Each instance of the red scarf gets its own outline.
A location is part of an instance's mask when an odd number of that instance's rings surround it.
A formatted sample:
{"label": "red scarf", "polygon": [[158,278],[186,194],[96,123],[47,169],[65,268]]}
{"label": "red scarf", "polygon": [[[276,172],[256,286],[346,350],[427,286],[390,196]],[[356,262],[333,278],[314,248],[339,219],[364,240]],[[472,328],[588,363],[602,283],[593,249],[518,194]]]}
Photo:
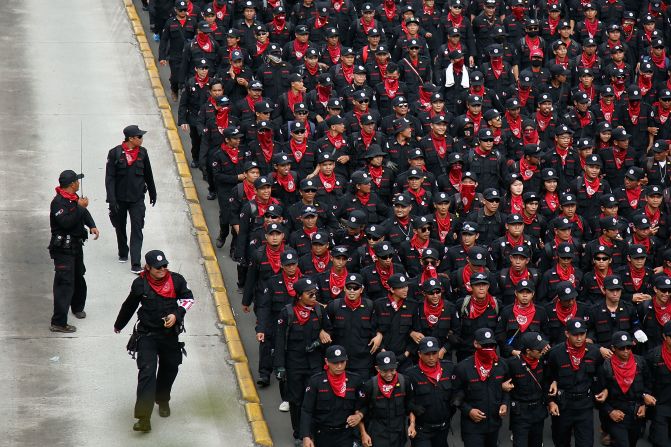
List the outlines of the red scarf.
{"label": "red scarf", "polygon": [[341,67],[343,75],[344,78],[347,83],[351,85],[353,81],[353,75],[354,65],[348,66],[347,66],[343,63],[341,63]]}
{"label": "red scarf", "polygon": [[[448,174],[448,178],[450,183],[455,189],[459,191],[461,187],[462,173],[463,167],[460,163],[456,163],[451,166]],[[473,191],[474,193],[474,188]]]}
{"label": "red scarf", "polygon": [[282,270],[282,275],[286,288],[287,292],[291,297],[295,297],[297,293],[294,289],[294,284],[302,275],[299,269],[297,268],[296,272],[291,278]]}
{"label": "red scarf", "polygon": [[641,101],[627,101],[627,111],[629,114],[629,118],[632,124],[638,124],[638,119],[641,114]]}
{"label": "red scarf", "polygon": [[[342,291],[344,289],[347,276],[348,273],[346,267],[341,274],[337,274],[332,266],[329,273],[329,277],[330,291],[332,298],[336,298]],[[345,299],[345,303],[352,309],[355,309],[360,304],[361,300],[359,297],[359,300],[353,302],[352,306],[348,303],[352,300]]]}
{"label": "red scarf", "polygon": [[305,306],[300,303],[296,303],[293,308],[294,313],[296,317],[298,323],[302,326],[306,324],[310,320],[310,315],[314,307]]}
{"label": "red scarf", "polygon": [[239,148],[235,148],[231,147],[225,143],[222,143],[221,146],[222,151],[224,151],[228,156],[233,164],[238,164],[239,160]]}
{"label": "red scarf", "polygon": [[585,92],[588,96],[591,102],[592,101],[593,101],[596,94],[594,86],[592,84],[589,88],[585,87],[583,83],[580,83],[578,86],[579,91]]}
{"label": "red scarf", "polygon": [[427,239],[426,241],[422,242],[418,236],[416,233],[410,240],[409,243],[411,247],[418,251],[420,259],[422,255],[424,250],[429,246],[429,240]]}
{"label": "red scarf", "polygon": [[319,70],[319,66],[316,62],[312,67],[308,64],[307,59],[304,59],[305,62],[304,65],[306,69],[311,76],[316,76]]}
{"label": "red scarf", "polygon": [[538,36],[531,38],[530,36],[526,35],[525,35],[524,39],[527,46],[529,50],[529,53],[534,53],[536,49],[537,50],[541,50],[542,51],[540,39]]}
{"label": "red scarf", "polygon": [[629,204],[632,209],[636,209],[638,205],[638,203],[642,189],[641,185],[636,187],[637,188],[629,189],[625,189],[625,191],[627,198]]}
{"label": "red scarf", "polygon": [[439,136],[432,132],[431,137],[433,142],[433,146],[440,158],[445,158],[447,151],[447,144],[445,135]]}
{"label": "red scarf", "polygon": [[477,114],[479,115],[473,115],[470,111],[466,111],[466,116],[473,122],[474,126],[474,133],[477,134],[480,128],[480,126],[482,118],[482,113]]}
{"label": "red scarf", "polygon": [[386,383],[379,373],[377,375],[377,383],[381,394],[386,398],[390,398],[396,385],[398,381],[398,373],[395,374],[391,382]]}
{"label": "red scarf", "polygon": [[255,198],[255,203],[257,207],[259,217],[263,217],[264,216],[267,209],[270,205],[275,205],[279,203],[277,199],[271,197],[267,202],[263,203],[259,202],[257,198],[259,197]]}
{"label": "red scarf", "polygon": [[573,265],[569,264],[565,270],[560,264],[557,264],[556,269],[558,276],[561,281],[569,281],[575,286],[576,284],[575,269]]}
{"label": "red scarf", "polygon": [[336,12],[340,12],[341,9],[344,3],[344,0],[332,0],[332,5],[334,8]]}
{"label": "red scarf", "polygon": [[363,206],[367,206],[368,203],[370,199],[370,193],[364,193],[360,191],[359,190],[356,194],[356,197],[360,202]]}
{"label": "red scarf", "polygon": [[518,96],[521,106],[526,106],[529,97],[531,92],[531,89],[527,87],[521,87],[518,81]]}
{"label": "red scarf", "polygon": [[222,107],[216,111],[215,121],[218,129],[226,129],[229,125],[229,107]]}
{"label": "red scarf", "polygon": [[419,284],[423,284],[426,280],[438,277],[437,272],[435,267],[431,265],[428,265],[423,268],[420,278]]}
{"label": "red scarf", "polygon": [[524,157],[520,159],[519,166],[519,171],[520,175],[524,181],[528,181],[532,178],[534,174],[538,172],[538,166],[528,163],[528,160]]}
{"label": "red scarf", "polygon": [[484,382],[488,378],[494,363],[498,360],[498,356],[495,348],[477,348],[474,357],[474,362],[475,368],[480,380]]}
{"label": "red scarf", "polygon": [[247,96],[246,99],[248,106],[252,112],[255,112],[255,104],[261,101],[262,101],[262,97],[257,98],[259,99],[254,100],[249,96]]}
{"label": "red scarf", "polygon": [[307,147],[307,140],[305,139],[300,143],[296,142],[293,138],[290,141],[290,148],[295,159],[298,164],[305,154]]}
{"label": "red scarf", "polygon": [[290,109],[293,113],[295,104],[304,102],[303,101],[303,94],[302,92],[294,93],[292,89],[290,89],[287,93],[287,101],[289,109]]}
{"label": "red scarf", "polygon": [[661,356],[667,368],[671,371],[671,352],[667,346],[666,345],[662,345],[661,352]]}
{"label": "red scarf", "polygon": [[293,49],[296,57],[299,60],[301,60],[305,54],[309,46],[309,42],[300,43],[297,39],[294,39],[293,45]]}
{"label": "red scarf", "polygon": [[432,367],[430,367],[423,362],[420,357],[418,364],[419,368],[429,381],[431,383],[435,386],[439,381],[442,376],[442,367],[439,361]]}
{"label": "red scarf", "polygon": [[622,168],[626,159],[627,154],[627,150],[625,149],[620,149],[615,147],[614,146],[612,151],[615,162],[616,167],[618,170]]}
{"label": "red scarf", "polygon": [[399,83],[397,79],[384,78],[384,88],[387,95],[390,99],[391,99],[395,98],[398,92],[399,87]]}
{"label": "red scarf", "polygon": [[476,185],[472,184],[464,184],[462,183],[460,187],[460,193],[465,213],[466,212],[470,212],[473,202],[474,202]]}
{"label": "red scarf", "polygon": [[449,213],[447,213],[445,217],[441,217],[437,211],[434,215],[435,221],[438,227],[438,234],[440,242],[444,242],[451,228],[452,221]]}
{"label": "red scarf", "polygon": [[318,15],[315,19],[315,21],[314,25],[315,29],[320,29],[324,27],[328,22],[328,16],[322,18],[322,17]]}
{"label": "red scarf", "polygon": [[407,192],[414,197],[415,200],[418,205],[423,205],[423,198],[425,194],[425,190],[421,187],[419,189],[415,191],[411,189],[408,189]]}
{"label": "red scarf", "polygon": [[257,133],[257,139],[266,163],[269,163],[272,157],[274,150],[274,146],[273,131],[268,131],[266,132],[261,132]]}
{"label": "red scarf", "polygon": [[504,68],[503,59],[502,57],[492,57],[490,58],[491,66],[492,70],[495,78],[498,79],[502,73]]}
{"label": "red scarf", "polygon": [[132,166],[137,159],[139,154],[139,146],[132,149],[126,144],[126,141],[121,144],[128,166]]}
{"label": "red scarf", "polygon": [[333,136],[330,131],[326,132],[326,136],[329,141],[333,147],[337,150],[339,150],[344,144],[345,146],[345,141],[342,135],[338,133],[336,136]]}
{"label": "red scarf", "polygon": [[203,33],[198,33],[196,37],[196,41],[198,46],[205,52],[207,53],[211,53],[214,49],[214,47],[210,38],[209,34]]}
{"label": "red scarf", "polygon": [[365,22],[363,17],[360,18],[360,23],[362,27],[365,34],[368,35],[369,31],[374,28],[375,28],[375,20],[373,19],[371,20],[369,24],[368,24]]}
{"label": "red scarf", "polygon": [[76,193],[71,193],[66,191],[62,188],[59,186],[55,188],[57,194],[70,201],[78,201],[79,197]]}
{"label": "red scarf", "polygon": [[365,147],[367,149],[370,145],[375,136],[375,131],[369,134],[362,129],[360,133]]}
{"label": "red scarf", "polygon": [[635,290],[639,290],[642,286],[646,271],[645,268],[636,269],[630,264],[629,268],[632,279],[633,284]]}
{"label": "red scarf", "polygon": [[[351,300],[347,298],[343,299],[345,304],[349,309],[353,311],[360,307],[362,302],[362,297],[360,294],[359,297],[355,300]],[[335,297],[335,294],[331,296]]]}
{"label": "red scarf", "polygon": [[523,354],[521,356],[524,361],[525,362],[530,366],[531,370],[535,370],[537,367],[539,363],[539,359],[533,359]]}
{"label": "red scarf", "polygon": [[514,196],[516,195],[512,195],[511,198],[511,206],[510,208],[511,214],[518,214],[522,213],[524,207],[523,200],[522,196],[520,195]]}
{"label": "red scarf", "polygon": [[242,181],[243,189],[244,194],[248,201],[255,200],[256,196],[256,190],[253,184],[249,182],[246,180]]}
{"label": "red scarf", "polygon": [[[599,101],[599,105],[606,121],[610,123],[612,122],[613,114],[615,105],[614,101],[609,104],[608,104],[604,102],[603,98]],[[581,122],[581,126],[584,127],[590,123],[588,121],[584,126],[582,123],[582,119]]]}
{"label": "red scarf", "polygon": [[284,29],[286,21],[286,16],[283,14],[272,17],[274,18],[272,22],[275,29],[276,33],[278,33]]}
{"label": "red scarf", "polygon": [[474,320],[478,318],[483,315],[488,308],[495,309],[496,305],[494,297],[488,293],[485,298],[482,302],[478,302],[475,298],[471,297],[469,309],[469,319]]}
{"label": "red scarf", "polygon": [[536,217],[536,214],[528,215],[527,216],[526,211],[522,213],[522,217],[525,225],[531,225],[534,221]]}
{"label": "red scarf", "polygon": [[160,279],[155,279],[149,274],[147,270],[145,270],[140,273],[140,277],[144,278],[148,283],[154,292],[160,296],[164,298],[175,298],[177,297],[172,277],[170,272],[168,270],[164,277]]}
{"label": "red scarf", "polygon": [[638,85],[641,91],[641,93],[644,97],[652,88],[652,79],[651,77],[643,76],[642,75],[638,77]]}
{"label": "red scarf", "polygon": [[423,304],[424,314],[428,323],[430,327],[432,327],[439,322],[440,316],[442,314],[444,306],[444,302],[442,297],[435,306],[430,303],[428,299],[425,299]]}
{"label": "red scarf", "polygon": [[382,166],[374,167],[373,165],[369,164],[368,168],[370,176],[371,176],[372,180],[378,188],[380,187],[382,180],[383,171],[383,167]]}
{"label": "red scarf", "polygon": [[431,108],[431,97],[433,93],[429,91],[425,90],[423,86],[419,86],[419,101],[423,110],[427,112],[429,112]]}
{"label": "red scarf", "polygon": [[400,301],[395,301],[392,294],[390,292],[387,296],[394,311],[398,311],[401,307],[402,309],[405,299],[399,300]]}
{"label": "red scarf", "polygon": [[660,221],[661,213],[660,208],[657,208],[654,212],[650,212],[649,210],[649,206],[647,204],[644,208],[644,212],[650,222],[651,226],[658,226]]}
{"label": "red scarf", "polygon": [[525,279],[529,280],[530,278],[530,274],[529,270],[525,266],[524,270],[523,270],[519,272],[515,271],[511,266],[509,269],[509,278],[512,284],[516,286],[521,280]]}
{"label": "red scarf", "polygon": [[379,262],[375,257],[375,270],[377,271],[380,278],[380,283],[385,289],[390,290],[388,283],[389,278],[394,272],[393,263],[389,264],[389,268],[385,269]]}
{"label": "red scarf", "polygon": [[585,29],[588,34],[589,38],[593,38],[595,37],[598,30],[598,25],[599,23],[597,19],[596,19],[589,21],[586,17],[584,21]]}
{"label": "red scarf", "polygon": [[558,193],[554,192],[547,192],[545,193],[545,197],[544,199],[548,207],[552,212],[556,211],[559,205]]}
{"label": "red scarf", "polygon": [[[584,114],[576,110],[576,116],[578,117],[580,126],[581,127],[583,128],[589,126],[592,120],[591,117],[589,110],[587,110]],[[609,115],[612,117],[612,111]]]}
{"label": "red scarf", "polygon": [[386,17],[389,22],[390,20],[390,22],[394,20],[396,16],[396,5],[394,1],[393,0],[389,1],[388,2],[387,0],[383,2],[383,9]]}
{"label": "red scarf", "polygon": [[448,22],[451,22],[454,27],[461,28],[462,23],[463,19],[463,15],[459,14],[460,15],[453,16],[451,11],[450,11],[447,18]]}
{"label": "red scarf", "polygon": [[[523,131],[523,135],[522,139],[523,145],[532,144],[539,144],[540,140],[540,138],[537,130],[532,128],[531,130],[527,130]],[[548,123],[549,125],[549,120]]]}
{"label": "red scarf", "polygon": [[624,395],[627,393],[634,381],[637,371],[637,366],[635,360],[634,355],[630,355],[629,359],[624,363],[619,360],[616,356],[612,356],[610,360],[614,377]]}
{"label": "red scarf", "polygon": [[594,271],[595,277],[596,282],[602,293],[604,293],[604,280],[606,276],[611,275],[612,275],[612,270],[609,266],[606,273],[604,274],[595,269]]}
{"label": "red scarf", "polygon": [[567,158],[569,148],[562,148],[558,145],[555,145],[555,151],[560,157],[562,164],[562,166],[565,166],[566,160],[566,156]]}
{"label": "red scarf", "polygon": [[336,185],[336,177],[334,173],[333,173],[328,177],[321,173],[321,170],[318,175],[320,179],[323,186],[327,193],[331,193],[334,189]]}
{"label": "red scarf", "polygon": [[333,46],[327,45],[327,50],[332,64],[336,64],[340,60],[341,52],[341,47],[342,46],[338,45]]}
{"label": "red scarf", "polygon": [[283,189],[287,192],[294,192],[296,189],[296,183],[294,180],[293,176],[290,171],[286,176],[282,176],[278,175],[275,177],[277,181]]}
{"label": "red scarf", "polygon": [[283,241],[276,250],[272,249],[270,245],[266,244],[265,252],[269,262],[269,264],[274,273],[276,274],[280,271],[281,267],[280,257],[282,252],[284,251],[284,243]]}
{"label": "red scarf", "polygon": [[580,348],[572,347],[567,341],[566,346],[568,355],[570,360],[571,367],[575,372],[579,369],[583,358],[586,352],[586,346],[585,342]]}
{"label": "red scarf", "polygon": [[513,135],[518,139],[522,137],[522,122],[521,115],[514,119],[507,110],[504,115],[507,122]]}
{"label": "red scarf", "polygon": [[522,333],[526,331],[529,326],[532,322],[535,315],[536,309],[534,304],[532,303],[525,307],[520,307],[518,302],[516,300],[513,306],[513,314],[519,326],[519,331]]}
{"label": "red scarf", "polygon": [[583,175],[583,179],[586,187],[586,191],[588,198],[590,198],[599,191],[599,190],[601,183],[601,179],[598,175],[595,179],[591,180],[587,179],[587,175]]}
{"label": "red scarf", "polygon": [[563,308],[558,298],[555,298],[555,304],[556,314],[560,322],[565,326],[568,320],[573,319],[577,312],[577,301],[573,300],[572,306],[568,309]]}
{"label": "red scarf", "polygon": [[552,19],[552,18],[548,16],[548,23],[550,31],[550,35],[554,36],[557,27],[561,18],[559,15],[556,19]]}
{"label": "red scarf", "polygon": [[262,55],[265,51],[270,42],[270,40],[266,40],[265,43],[262,43],[258,41],[256,43],[256,54],[257,56]]}
{"label": "red scarf", "polygon": [[226,14],[227,6],[225,2],[222,6],[218,6],[216,1],[211,4],[215,13],[217,20],[223,20]]}
{"label": "red scarf", "polygon": [[652,61],[659,69],[666,70],[666,59],[665,50],[663,50],[661,55],[657,56],[654,55],[653,49],[651,46],[650,51],[650,56],[652,60]]}
{"label": "red scarf", "polygon": [[667,110],[665,110],[658,102],[657,107],[657,109],[659,120],[661,124],[665,124],[668,119],[670,112],[671,114],[671,109]]}
{"label": "red scarf", "polygon": [[209,75],[208,75],[203,78],[199,77],[198,74],[195,74],[194,78],[196,83],[201,89],[205,87],[209,81]]}
{"label": "red scarf", "polygon": [[546,129],[549,125],[552,119],[552,115],[546,116],[542,114],[540,110],[535,113],[536,120],[538,127],[541,131],[545,131]]}
{"label": "red scarf", "polygon": [[331,262],[330,256],[330,252],[326,250],[326,254],[319,256],[313,254],[312,257],[313,266],[318,273],[323,273],[329,266],[330,260]]}

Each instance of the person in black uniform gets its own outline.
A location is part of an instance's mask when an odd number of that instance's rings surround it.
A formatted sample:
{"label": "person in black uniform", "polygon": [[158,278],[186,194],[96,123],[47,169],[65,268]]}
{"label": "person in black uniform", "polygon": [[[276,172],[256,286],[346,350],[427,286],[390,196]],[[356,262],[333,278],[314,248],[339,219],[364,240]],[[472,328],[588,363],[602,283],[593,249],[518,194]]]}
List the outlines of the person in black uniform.
{"label": "person in black uniform", "polygon": [[406,442],[406,421],[409,411],[409,385],[407,376],[397,373],[398,362],[394,353],[386,351],[376,355],[376,367],[377,373],[363,384],[360,391],[356,409],[364,415],[364,424],[360,424],[361,440],[364,447],[404,447]]}
{"label": "person in black uniform", "polygon": [[485,447],[496,447],[498,443],[498,435],[502,422],[502,418],[507,415],[509,404],[509,394],[504,391],[504,384],[509,378],[508,365],[503,361],[499,360],[496,350],[496,341],[493,330],[485,327],[475,330],[474,337],[475,354],[461,361],[454,369],[454,405],[461,410],[461,436],[465,445],[475,445]]}
{"label": "person in black uniform", "polygon": [[544,365],[540,360],[549,347],[549,343],[539,332],[527,332],[521,336],[521,355],[507,358],[507,364],[513,387],[510,393],[511,406],[510,413],[510,429],[512,433],[513,447],[543,447],[543,435],[544,421],[547,416],[547,410],[545,404],[546,386],[544,382]]}
{"label": "person in black uniform", "polygon": [[300,418],[300,432],[304,447],[340,447],[353,445],[356,435],[354,428],[358,426],[364,416],[361,412],[355,410],[357,395],[357,391],[361,384],[361,377],[346,370],[347,354],[344,347],[337,345],[332,345],[326,351],[325,358],[326,364],[325,371],[314,375],[310,378],[306,388]]}
{"label": "person in black uniform", "polygon": [[424,337],[420,342],[418,347],[419,357],[418,364],[408,370],[406,374],[410,383],[410,403],[409,408],[411,412],[409,422],[408,435],[412,440],[412,447],[447,447],[447,437],[450,427],[450,421],[454,413],[452,404],[454,389],[454,365],[449,359],[439,360],[440,343],[435,337]]}
{"label": "person in black uniform", "polygon": [[[296,299],[294,303],[286,306],[281,310],[277,322],[275,341],[275,349],[273,364],[277,380],[286,382],[286,397],[290,405],[291,424],[293,429],[293,436],[295,440],[303,439],[311,435],[311,423],[307,422],[307,431],[302,421],[301,410],[307,385],[309,390],[312,385],[308,385],[311,376],[318,373],[323,364],[321,346],[331,342],[330,331],[330,322],[322,307],[317,302],[318,282],[310,277],[303,277],[294,283],[294,289],[296,293]],[[328,402],[327,408],[332,408],[332,402]]]}
{"label": "person in black uniform", "polygon": [[603,360],[598,348],[586,343],[587,322],[579,318],[571,318],[566,325],[566,341],[558,344],[550,351],[545,368],[546,384],[549,384],[549,411],[552,417],[552,437],[555,447],[570,447],[572,435],[576,446],[592,447],[594,438],[594,426],[593,417],[594,401],[604,403],[608,393],[595,373]]}
{"label": "person in black uniform", "polygon": [[652,386],[651,392],[643,394],[643,398],[646,405],[653,407],[654,411],[651,418],[650,439],[654,447],[668,446],[671,442],[671,321],[665,324],[663,328],[663,344],[648,351],[645,357],[649,372]]}
{"label": "person in black uniform", "polygon": [[131,272],[138,274],[143,271],[140,265],[143,236],[144,219],[146,210],[145,203],[145,192],[149,193],[150,203],[153,207],[156,203],[157,194],[147,149],[142,146],[143,136],[147,132],[142,130],[136,125],[129,125],[123,129],[124,141],[109,151],[107,159],[105,182],[107,200],[109,204],[110,218],[116,232],[119,262],[124,263],[128,261],[129,250],[126,229],[127,215],[131,223],[130,246]]}
{"label": "person in black uniform", "polygon": [[171,412],[169,404],[172,386],[176,378],[184,350],[184,344],[179,342],[179,335],[184,329],[184,317],[195,301],[183,275],[168,271],[168,260],[161,250],[151,250],[145,254],[146,265],[138,278],[133,281],[129,295],[122,305],[114,325],[114,330],[117,334],[126,326],[139,306],[136,330],[139,337],[136,345],[138,373],[137,399],[133,416],[138,419],[132,430],[146,432],[151,430],[150,420],[155,401],[159,406],[159,417],[169,417]]}
{"label": "person in black uniform", "polygon": [[84,275],[86,271],[83,258],[83,245],[87,237],[86,226],[94,236],[94,240],[99,238],[99,232],[93,219],[87,208],[89,203],[88,198],[76,195],[80,185],[79,180],[85,176],[70,170],[64,170],[59,177],[59,185],[56,189],[56,195],[50,204],[50,217],[51,239],[48,247],[50,255],[54,262],[55,270],[53,287],[54,303],[54,309],[50,328],[51,332],[63,332],[70,333],[76,331],[76,327],[67,323],[68,309],[72,309],[74,316],[81,319],[87,317],[84,309],[87,291]]}
{"label": "person in black uniform", "polygon": [[608,396],[601,410],[603,415],[602,420],[606,422],[604,429],[611,439],[611,445],[618,446],[635,446],[641,434],[642,428],[646,414],[646,407],[643,396],[650,393],[650,387],[647,365],[642,357],[633,354],[632,350],[634,343],[633,337],[625,331],[618,331],[613,334],[611,344],[613,355],[608,359],[604,361],[599,371],[604,386],[608,391]]}

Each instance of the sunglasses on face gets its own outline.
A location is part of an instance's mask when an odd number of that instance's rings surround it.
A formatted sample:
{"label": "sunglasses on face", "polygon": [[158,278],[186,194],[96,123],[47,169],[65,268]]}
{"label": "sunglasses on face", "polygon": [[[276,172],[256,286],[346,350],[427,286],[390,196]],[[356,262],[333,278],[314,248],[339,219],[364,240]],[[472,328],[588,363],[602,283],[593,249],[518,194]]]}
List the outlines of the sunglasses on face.
{"label": "sunglasses on face", "polygon": [[437,262],[429,259],[430,260],[426,260],[422,261],[422,264],[426,266],[436,266]]}
{"label": "sunglasses on face", "polygon": [[606,257],[597,257],[596,256],[595,261],[601,261],[605,262],[610,260],[610,258]]}
{"label": "sunglasses on face", "polygon": [[368,104],[369,102],[369,100],[367,99],[363,99],[356,101],[362,104]]}
{"label": "sunglasses on face", "polygon": [[318,191],[315,189],[306,189],[308,190],[303,190],[304,193],[308,194],[312,193],[316,193]]}
{"label": "sunglasses on face", "polygon": [[426,292],[426,295],[430,296],[439,295],[441,294],[441,290],[439,289],[435,289],[429,292]]}
{"label": "sunglasses on face", "polygon": [[307,293],[307,297],[312,298],[316,298],[317,295],[315,291],[312,291]]}
{"label": "sunglasses on face", "polygon": [[160,270],[167,269],[168,266],[166,265],[162,265],[164,266],[154,267],[155,270]]}
{"label": "sunglasses on face", "polygon": [[346,286],[346,290],[354,292],[355,291],[357,291],[361,289],[361,286],[352,284],[354,285],[348,285]]}
{"label": "sunglasses on face", "polygon": [[382,239],[383,238],[379,237],[367,236],[367,239],[370,241],[378,241]]}
{"label": "sunglasses on face", "polygon": [[297,134],[303,134],[307,131],[303,130],[294,130],[296,131],[292,131],[292,133]]}
{"label": "sunglasses on face", "polygon": [[309,113],[306,111],[300,111],[295,113],[297,114],[295,115],[306,115]]}
{"label": "sunglasses on face", "polygon": [[393,257],[390,255],[385,255],[383,256],[378,256],[378,259],[383,260],[389,260]]}
{"label": "sunglasses on face", "polygon": [[429,232],[431,229],[431,227],[427,226],[423,227],[422,227],[418,229],[418,231],[423,232]]}
{"label": "sunglasses on face", "polygon": [[619,351],[633,350],[631,346],[624,346],[622,347],[615,348]]}

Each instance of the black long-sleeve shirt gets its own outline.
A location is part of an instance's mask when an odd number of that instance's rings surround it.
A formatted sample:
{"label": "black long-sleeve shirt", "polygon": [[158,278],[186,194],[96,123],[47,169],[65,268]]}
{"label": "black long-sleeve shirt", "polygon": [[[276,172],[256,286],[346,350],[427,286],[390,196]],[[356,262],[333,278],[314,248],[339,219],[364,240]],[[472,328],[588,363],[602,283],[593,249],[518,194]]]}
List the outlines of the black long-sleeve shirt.
{"label": "black long-sleeve shirt", "polygon": [[145,190],[149,193],[150,200],[155,200],[157,194],[150,161],[148,154],[147,149],[141,146],[137,158],[133,164],[129,165],[121,145],[119,145],[108,152],[106,168],[105,183],[108,203],[114,203],[119,201],[130,202],[136,202],[144,199]]}

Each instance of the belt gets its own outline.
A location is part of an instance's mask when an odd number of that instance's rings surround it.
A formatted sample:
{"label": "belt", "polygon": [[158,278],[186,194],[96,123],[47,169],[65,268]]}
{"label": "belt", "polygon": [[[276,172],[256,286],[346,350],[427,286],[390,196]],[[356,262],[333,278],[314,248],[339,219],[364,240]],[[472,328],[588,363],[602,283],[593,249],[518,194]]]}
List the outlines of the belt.
{"label": "belt", "polygon": [[444,423],[436,424],[423,424],[418,428],[422,429],[439,430],[449,427],[447,422],[442,422]]}
{"label": "belt", "polygon": [[530,407],[531,406],[541,405],[542,404],[542,400],[529,401],[513,400],[511,405],[517,405]]}
{"label": "belt", "polygon": [[320,426],[319,429],[315,430],[317,431],[317,433],[324,431],[333,432],[337,431],[341,431],[350,429],[351,428],[346,426],[342,427],[334,427]]}
{"label": "belt", "polygon": [[557,394],[562,394],[566,396],[564,397],[575,399],[581,399],[591,397],[591,391],[584,392],[582,393],[578,393],[568,392],[560,390]]}

